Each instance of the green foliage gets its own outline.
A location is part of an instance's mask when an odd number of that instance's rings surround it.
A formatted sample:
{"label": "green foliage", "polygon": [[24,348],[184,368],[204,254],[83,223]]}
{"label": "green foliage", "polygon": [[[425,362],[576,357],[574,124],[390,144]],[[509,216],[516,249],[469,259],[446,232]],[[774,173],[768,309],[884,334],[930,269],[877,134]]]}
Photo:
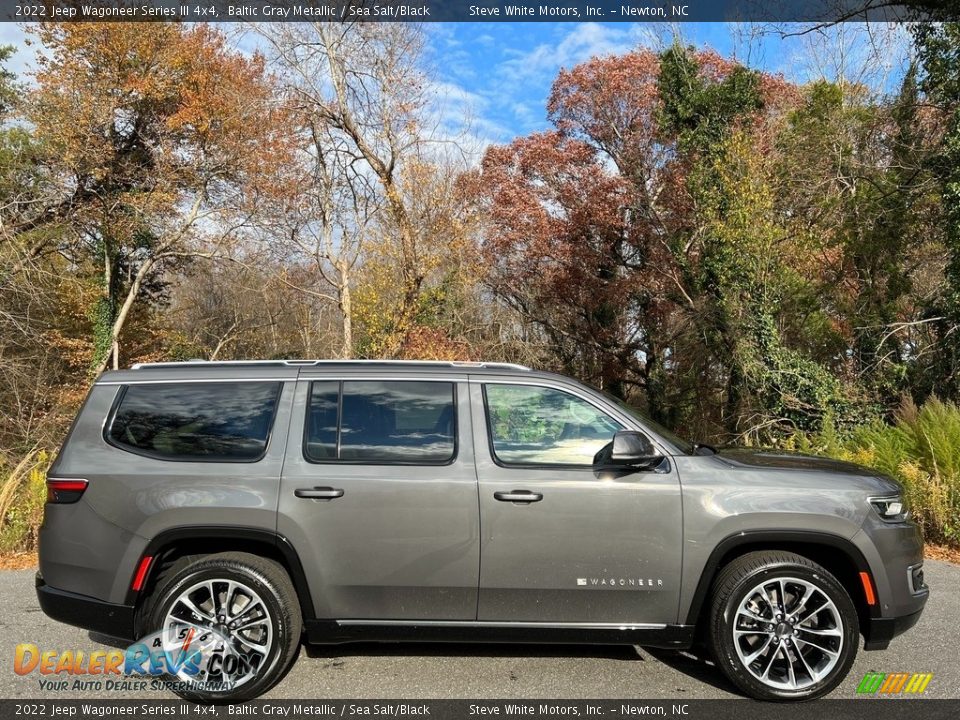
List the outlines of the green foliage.
{"label": "green foliage", "polygon": [[788,448],[832,457],[865,465],[899,481],[904,487],[907,500],[928,541],[955,544],[960,543],[960,406],[931,398],[919,409],[908,400],[899,410],[893,425],[875,421],[855,428],[845,433],[837,433],[831,425],[819,433],[797,433],[785,444]]}
{"label": "green foliage", "polygon": [[[802,351],[786,345],[777,321],[788,288],[812,296],[801,277],[790,268],[779,247],[791,234],[776,209],[772,166],[754,150],[755,136],[749,126],[764,105],[758,74],[736,66],[720,81],[707,81],[691,52],[676,45],[662,55],[659,88],[662,105],[659,115],[662,133],[676,135],[678,151],[689,153],[692,165],[685,184],[699,214],[700,260],[698,267],[685,263],[704,305],[697,320],[712,349],[728,367],[726,422],[729,428],[750,441],[796,429],[818,429],[827,414],[846,426],[862,411],[853,393],[826,366]],[[812,117],[843,102],[837,87],[821,83],[811,90],[807,116]]]}
{"label": "green foliage", "polygon": [[94,351],[90,366],[92,371],[96,371],[111,351],[113,340],[112,334],[114,314],[112,308],[112,302],[107,296],[99,295],[94,305],[89,309],[88,316],[92,326]]}
{"label": "green foliage", "polygon": [[11,109],[18,94],[18,89],[15,75],[4,67],[14,53],[15,49],[11,46],[0,45],[0,122],[2,122]]}
{"label": "green foliage", "polygon": [[960,323],[960,23],[920,24],[914,27],[918,55],[924,72],[920,82],[928,98],[943,115],[945,131],[938,149],[930,158],[930,165],[939,182],[944,216],[944,240],[949,257],[945,272],[946,286],[940,307],[944,319],[939,325],[943,351],[939,356],[940,361],[937,376],[943,381],[941,390],[953,398],[960,398],[960,332],[956,331]]}
{"label": "green foliage", "polygon": [[759,90],[759,74],[741,66],[734,67],[726,77],[718,82],[710,82],[704,77],[692,50],[676,43],[662,54],[658,84],[661,105],[658,115],[658,121],[665,134],[678,137],[678,148],[682,151],[695,151],[711,154],[739,119],[761,109],[763,104]]}
{"label": "green foliage", "polygon": [[822,429],[827,420],[849,428],[864,411],[862,403],[825,367],[799,352],[785,346],[770,313],[756,313],[748,321],[751,331],[738,346],[738,361],[743,368],[751,392],[757,399],[769,425],[760,428],[762,432],[753,434],[758,437],[775,435],[775,429],[783,430],[790,427],[805,430]]}

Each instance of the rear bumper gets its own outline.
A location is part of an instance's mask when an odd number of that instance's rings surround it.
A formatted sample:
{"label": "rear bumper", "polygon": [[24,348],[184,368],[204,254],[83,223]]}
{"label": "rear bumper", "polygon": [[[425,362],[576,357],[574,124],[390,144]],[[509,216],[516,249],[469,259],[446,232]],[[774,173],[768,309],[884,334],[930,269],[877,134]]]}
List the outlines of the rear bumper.
{"label": "rear bumper", "polygon": [[52,619],[111,637],[131,642],[135,641],[134,624],[134,606],[110,603],[86,596],[56,589],[46,584],[41,574],[37,573],[35,582],[38,600],[41,610]]}

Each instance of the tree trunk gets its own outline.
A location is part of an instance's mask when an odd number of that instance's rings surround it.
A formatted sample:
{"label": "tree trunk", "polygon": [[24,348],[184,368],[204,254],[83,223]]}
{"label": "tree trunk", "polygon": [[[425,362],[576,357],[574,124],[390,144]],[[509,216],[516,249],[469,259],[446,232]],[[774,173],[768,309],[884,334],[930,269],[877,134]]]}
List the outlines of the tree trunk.
{"label": "tree trunk", "polygon": [[[131,309],[138,295],[143,282],[155,264],[155,259],[148,259],[140,267],[130,287],[114,321],[111,332],[111,347],[119,348],[118,338]],[[109,364],[110,356],[106,354],[95,369],[94,375],[98,376],[103,373]],[[115,359],[114,365],[115,369],[118,364]]]}
{"label": "tree trunk", "polygon": [[343,336],[342,341],[341,358],[346,359],[352,358],[353,354],[352,310],[352,298],[349,284],[345,282],[339,291],[339,306],[342,316],[342,330]]}
{"label": "tree trunk", "polygon": [[659,423],[668,425],[666,387],[662,360],[656,349],[651,346],[647,350],[646,360],[643,373],[647,402],[647,411],[650,418]]}
{"label": "tree trunk", "polygon": [[[113,272],[112,261],[109,250],[109,243],[105,238],[104,243],[104,275],[102,297],[107,307],[110,314],[110,320],[116,320],[113,316],[114,305],[113,286]],[[113,367],[117,370],[118,362],[119,345],[115,336],[113,336],[109,345],[109,350],[107,350],[103,360],[105,368],[107,363],[112,357]],[[98,375],[102,371],[97,371]]]}

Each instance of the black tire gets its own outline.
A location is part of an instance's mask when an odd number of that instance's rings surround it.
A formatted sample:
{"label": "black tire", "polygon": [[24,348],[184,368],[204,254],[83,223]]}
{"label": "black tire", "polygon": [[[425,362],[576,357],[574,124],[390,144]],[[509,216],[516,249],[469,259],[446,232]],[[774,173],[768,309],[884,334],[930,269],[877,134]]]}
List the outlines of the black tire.
{"label": "black tire", "polygon": [[272,646],[256,670],[255,675],[241,686],[227,690],[213,690],[192,688],[177,677],[168,676],[164,679],[171,681],[171,690],[181,697],[194,702],[238,702],[256,698],[268,691],[286,675],[299,653],[302,629],[302,616],[296,592],[285,569],[274,561],[246,553],[227,552],[210,555],[183,558],[164,570],[155,583],[139,614],[139,627],[141,635],[159,631],[163,627],[164,619],[177,598],[196,583],[207,580],[238,581],[257,593],[269,610],[273,639]]}
{"label": "black tire", "polygon": [[[780,551],[762,551],[745,554],[725,566],[715,579],[709,612],[708,645],[716,663],[733,684],[750,697],[770,701],[810,700],[824,696],[836,687],[848,673],[855,658],[859,642],[858,615],[849,594],[833,575],[816,563],[797,554]],[[776,584],[769,596],[773,603],[766,603],[757,614],[765,619],[768,612],[774,619],[763,623],[738,614],[743,603],[762,596],[752,593],[759,585],[784,578],[797,579],[811,584],[832,603],[836,614],[825,604],[825,612],[806,624],[814,630],[820,629],[821,617],[826,617],[822,627],[835,635],[825,642],[799,624],[777,623],[773,605],[781,605]],[[793,594],[787,581],[785,599],[787,620],[807,614],[801,593]],[[814,660],[823,660],[825,671],[831,662],[836,663],[820,678],[817,672],[806,672],[804,658],[796,655],[801,649]],[[734,628],[763,628],[763,634],[741,636],[735,641]],[[746,659],[761,647],[767,647],[766,654],[751,663],[752,672],[741,658],[741,652]],[[837,656],[829,655],[804,642],[803,637],[827,645]],[[764,682],[753,673],[768,666],[781,676],[768,675]],[[782,676],[784,684],[791,679],[789,672],[794,672],[796,688],[774,686]],[[821,596],[809,590],[812,606],[817,608]],[[799,591],[804,587],[798,583],[792,587]],[[798,606],[803,609],[799,612],[789,609]],[[786,644],[780,649],[776,640]]]}

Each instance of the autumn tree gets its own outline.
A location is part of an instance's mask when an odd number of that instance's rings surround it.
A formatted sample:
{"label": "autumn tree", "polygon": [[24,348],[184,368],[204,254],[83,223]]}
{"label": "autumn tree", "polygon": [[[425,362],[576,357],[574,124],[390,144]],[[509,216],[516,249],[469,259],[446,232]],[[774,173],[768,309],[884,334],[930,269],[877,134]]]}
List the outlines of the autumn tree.
{"label": "autumn tree", "polygon": [[675,261],[679,231],[688,212],[682,205],[680,166],[669,162],[676,149],[673,141],[663,139],[659,120],[661,59],[652,51],[638,50],[619,57],[597,58],[558,75],[547,108],[557,131],[519,140],[507,147],[488,150],[481,169],[480,192],[487,200],[491,223],[486,243],[495,288],[508,302],[543,326],[552,337],[564,367],[594,381],[618,395],[627,396],[634,385],[644,391],[648,412],[657,419],[668,421],[667,368],[677,333],[683,330],[673,321],[677,303],[694,303],[681,267]]}
{"label": "autumn tree", "polygon": [[[802,295],[810,280],[789,267],[806,251],[776,202],[778,177],[774,139],[800,93],[780,78],[755,72],[710,52],[698,52],[676,45],[659,54],[644,50],[589,61],[559,74],[547,107],[557,131],[535,135],[487,152],[477,184],[491,223],[485,240],[494,286],[502,297],[548,331],[564,367],[624,397],[641,388],[649,414],[673,426],[710,415],[729,433],[758,432],[762,429],[818,426],[828,415],[845,412],[849,398],[828,367],[790,343],[779,310],[789,288]],[[717,427],[697,425],[703,434],[715,434]]]}
{"label": "autumn tree", "polygon": [[272,86],[259,56],[247,58],[229,49],[220,33],[208,27],[168,23],[130,24],[43,24],[32,30],[43,48],[27,115],[45,152],[43,162],[59,190],[59,201],[14,231],[20,233],[43,225],[60,224],[69,230],[49,239],[80,268],[94,275],[100,294],[90,313],[94,329],[93,373],[120,362],[120,336],[137,300],[162,291],[162,272],[193,257],[217,255],[247,222],[263,169],[281,160],[284,141]]}
{"label": "autumn tree", "polygon": [[409,322],[398,325],[397,314],[408,301],[397,231],[389,215],[378,218],[358,276],[357,310],[362,332],[358,339],[358,351],[365,357],[393,356],[410,359],[429,359],[431,352],[447,359],[469,359],[487,346],[485,329],[489,318],[483,317],[486,300],[478,292],[483,270],[475,233],[475,215],[464,194],[460,178],[467,168],[456,155],[437,152],[430,157],[406,163],[400,175],[408,212],[418,228],[417,262],[422,279],[419,290],[409,309]]}
{"label": "autumn tree", "polygon": [[644,301],[645,290],[630,277],[624,266],[630,240],[625,208],[629,201],[629,186],[598,164],[594,150],[583,142],[552,131],[520,139],[504,147],[491,148],[485,156],[480,170],[488,223],[485,255],[491,269],[489,280],[494,290],[521,314],[535,319],[548,335],[565,368],[622,395],[626,370],[642,371],[640,353],[650,347],[632,319]]}

